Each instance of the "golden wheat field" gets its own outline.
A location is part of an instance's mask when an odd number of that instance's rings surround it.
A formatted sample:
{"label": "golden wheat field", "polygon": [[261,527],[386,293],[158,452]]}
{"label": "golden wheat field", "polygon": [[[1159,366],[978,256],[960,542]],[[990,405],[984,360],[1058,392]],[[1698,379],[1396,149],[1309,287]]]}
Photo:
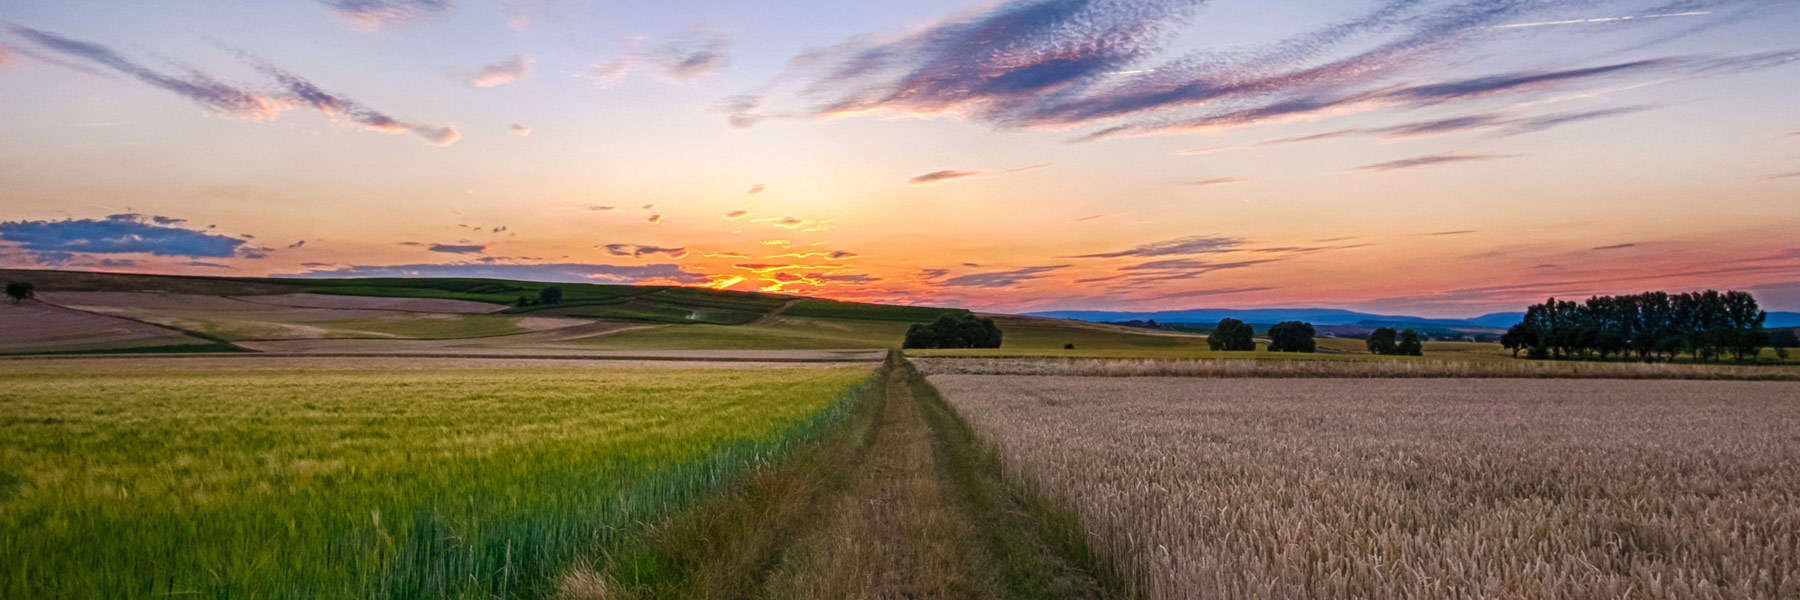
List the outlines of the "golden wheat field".
{"label": "golden wheat field", "polygon": [[1078,513],[1095,549],[1118,560],[1122,572],[1148,598],[1800,598],[1800,385],[1772,382],[1441,379],[1238,379],[1054,377],[939,374],[930,378],[953,407],[999,452],[1014,477]]}

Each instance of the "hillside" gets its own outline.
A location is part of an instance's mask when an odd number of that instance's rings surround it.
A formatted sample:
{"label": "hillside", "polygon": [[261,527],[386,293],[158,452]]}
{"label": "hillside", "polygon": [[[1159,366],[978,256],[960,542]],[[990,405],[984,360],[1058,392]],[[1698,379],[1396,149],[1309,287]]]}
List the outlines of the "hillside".
{"label": "hillside", "polygon": [[[490,279],[444,278],[304,279],[170,276],[38,270],[0,269],[0,280],[31,282],[39,292],[37,301],[0,307],[0,328],[15,334],[0,341],[0,353],[251,351],[281,353],[378,353],[582,355],[679,351],[746,352],[897,348],[908,326],[964,309],[855,303],[800,296],[679,287],[548,283]],[[1203,338],[1055,319],[993,315],[1007,334],[1005,353],[1065,352],[1064,345],[1074,344],[1083,352],[1150,351],[1188,353],[1205,351]],[[560,289],[564,299],[559,303],[518,305],[551,286]]]}

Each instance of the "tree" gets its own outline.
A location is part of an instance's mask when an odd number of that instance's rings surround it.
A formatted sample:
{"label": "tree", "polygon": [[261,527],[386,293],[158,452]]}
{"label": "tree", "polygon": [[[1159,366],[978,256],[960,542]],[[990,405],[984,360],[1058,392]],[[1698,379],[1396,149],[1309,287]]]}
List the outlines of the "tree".
{"label": "tree", "polygon": [[1397,333],[1393,328],[1381,327],[1372,331],[1366,341],[1366,346],[1371,353],[1379,355],[1392,355],[1397,353],[1397,346],[1396,341]]}
{"label": "tree", "polygon": [[539,293],[538,303],[543,304],[559,304],[562,300],[563,296],[562,291],[559,287],[544,287]]}
{"label": "tree", "polygon": [[1399,332],[1399,340],[1395,348],[1395,354],[1414,356],[1422,356],[1422,343],[1419,334],[1410,328]]}
{"label": "tree", "polygon": [[1536,345],[1535,334],[1523,324],[1515,324],[1499,338],[1501,345],[1512,352],[1513,357],[1518,357],[1520,351]]}
{"label": "tree", "polygon": [[1223,318],[1207,338],[1209,348],[1216,351],[1220,350],[1231,351],[1253,351],[1255,348],[1253,328],[1239,320],[1231,318]]}
{"label": "tree", "polygon": [[35,288],[33,284],[28,282],[8,282],[5,287],[5,294],[12,299],[14,304],[18,304],[24,300],[35,297]]}
{"label": "tree", "polygon": [[903,340],[903,348],[999,348],[1002,343],[1002,333],[991,319],[977,317],[971,314],[964,313],[955,316],[945,315],[928,325],[916,323],[908,327]]}
{"label": "tree", "polygon": [[1268,335],[1270,339],[1269,350],[1280,352],[1312,352],[1316,351],[1315,328],[1310,323],[1295,321],[1289,321],[1276,324],[1269,329]]}
{"label": "tree", "polygon": [[1770,332],[1770,345],[1776,349],[1800,348],[1800,334],[1794,329],[1783,329]]}

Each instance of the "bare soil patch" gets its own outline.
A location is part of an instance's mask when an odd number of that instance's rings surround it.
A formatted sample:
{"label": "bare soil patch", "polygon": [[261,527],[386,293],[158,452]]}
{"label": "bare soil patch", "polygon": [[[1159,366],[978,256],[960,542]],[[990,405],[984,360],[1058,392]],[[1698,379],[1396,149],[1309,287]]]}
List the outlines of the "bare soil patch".
{"label": "bare soil patch", "polygon": [[1149,598],[1492,597],[1525,598],[1774,598],[1800,595],[1800,419],[1800,386],[1783,382],[1470,379],[1269,379],[1133,378],[934,375],[930,380],[1026,484],[1079,514],[1091,544],[1116,560]]}
{"label": "bare soil patch", "polygon": [[34,301],[15,304],[0,301],[0,351],[27,352],[130,348],[185,344],[206,344],[211,342],[164,328],[120,318],[74,310]]}
{"label": "bare soil patch", "polygon": [[483,314],[499,312],[508,309],[504,305],[452,299],[361,296],[302,293],[285,294],[234,296],[236,300],[253,303],[305,308],[358,309],[434,313],[467,314]]}

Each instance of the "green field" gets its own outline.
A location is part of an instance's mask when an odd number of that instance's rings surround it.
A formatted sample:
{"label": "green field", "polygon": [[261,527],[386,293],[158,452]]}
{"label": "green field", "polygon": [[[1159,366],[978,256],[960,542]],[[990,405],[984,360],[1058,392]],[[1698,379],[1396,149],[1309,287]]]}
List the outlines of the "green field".
{"label": "green field", "polygon": [[570,369],[344,371],[48,372],[23,364],[0,371],[0,598],[300,598],[533,597],[579,559],[590,559],[644,519],[705,493],[728,475],[823,427],[841,414],[869,374],[867,368],[642,370]]}

